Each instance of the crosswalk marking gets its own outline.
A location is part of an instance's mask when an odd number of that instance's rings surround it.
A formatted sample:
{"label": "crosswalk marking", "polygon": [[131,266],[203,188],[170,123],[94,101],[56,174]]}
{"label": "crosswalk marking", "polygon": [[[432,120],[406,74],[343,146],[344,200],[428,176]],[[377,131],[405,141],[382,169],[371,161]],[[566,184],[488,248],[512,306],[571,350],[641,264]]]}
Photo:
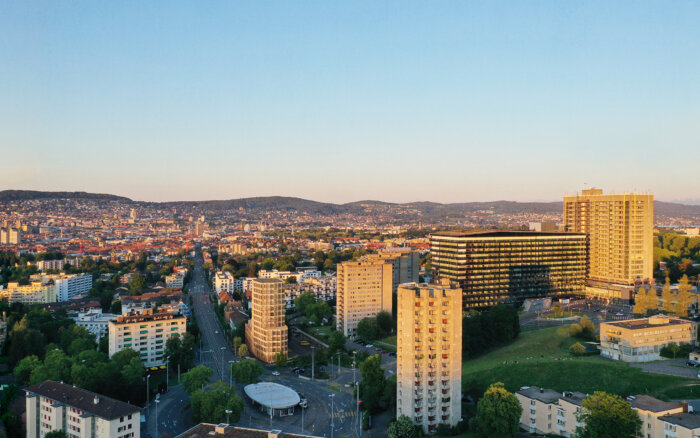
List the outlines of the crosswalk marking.
{"label": "crosswalk marking", "polygon": [[346,412],[336,412],[330,415],[332,416],[330,417],[337,418],[356,417],[356,412],[354,411],[348,411]]}

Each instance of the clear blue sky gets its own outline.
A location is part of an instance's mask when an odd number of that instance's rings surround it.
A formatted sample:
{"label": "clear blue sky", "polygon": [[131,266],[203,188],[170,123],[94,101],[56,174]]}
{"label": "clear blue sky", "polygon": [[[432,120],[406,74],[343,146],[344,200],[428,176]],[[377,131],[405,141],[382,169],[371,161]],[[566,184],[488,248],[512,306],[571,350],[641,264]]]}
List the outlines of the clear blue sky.
{"label": "clear blue sky", "polygon": [[588,183],[609,190],[650,190],[662,200],[700,200],[700,2],[588,1],[395,1],[190,1],[22,1],[0,2],[0,189],[80,190],[120,194],[140,200],[224,199],[265,195],[288,195],[335,202],[369,199],[396,201],[558,200]]}

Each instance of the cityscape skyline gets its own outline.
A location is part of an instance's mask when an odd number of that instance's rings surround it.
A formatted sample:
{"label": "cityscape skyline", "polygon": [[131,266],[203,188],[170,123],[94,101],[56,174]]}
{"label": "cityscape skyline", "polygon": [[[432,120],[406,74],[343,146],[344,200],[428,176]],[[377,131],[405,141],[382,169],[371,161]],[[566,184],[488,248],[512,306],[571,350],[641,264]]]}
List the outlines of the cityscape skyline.
{"label": "cityscape skyline", "polygon": [[[609,3],[444,3],[438,7],[421,3],[276,5],[254,2],[193,7],[184,2],[137,4],[20,2],[2,5],[0,52],[7,61],[0,75],[0,144],[7,159],[0,163],[0,188],[74,190],[120,193],[139,200],[226,199],[251,196],[284,195],[335,202],[375,199],[397,202],[424,200],[440,202],[481,201],[501,199],[524,201],[557,200],[563,190],[573,193],[586,182],[612,191],[626,189],[650,190],[660,199],[700,203],[699,179],[693,168],[697,155],[700,52],[697,4]],[[664,150],[684,159],[654,160]]]}

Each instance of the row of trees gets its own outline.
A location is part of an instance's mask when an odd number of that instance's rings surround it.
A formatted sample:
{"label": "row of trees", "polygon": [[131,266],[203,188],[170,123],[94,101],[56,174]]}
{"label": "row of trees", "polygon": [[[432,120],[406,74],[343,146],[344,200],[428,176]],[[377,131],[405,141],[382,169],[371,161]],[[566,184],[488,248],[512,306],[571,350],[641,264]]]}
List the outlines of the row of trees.
{"label": "row of trees", "polygon": [[[662,281],[665,276],[671,277],[671,281],[676,282],[685,274],[694,279],[700,274],[700,268],[693,265],[700,263],[700,236],[688,237],[673,231],[668,231],[654,237],[654,276],[658,281]],[[660,261],[666,262],[666,268],[663,272],[660,268]]]}
{"label": "row of trees", "polygon": [[377,313],[376,317],[371,317],[363,318],[358,324],[357,332],[359,337],[366,341],[370,341],[383,338],[390,335],[395,326],[394,321],[390,313],[384,311]]}
{"label": "row of trees", "polygon": [[652,285],[647,288],[640,287],[636,294],[633,312],[639,315],[647,315],[661,312],[680,317],[688,317],[690,306],[697,303],[697,299],[691,292],[692,287],[689,282],[688,275],[683,275],[680,280],[678,287],[678,293],[672,293],[671,288],[670,278],[666,276],[661,298],[662,303],[660,307],[656,288]]}
{"label": "row of trees", "polygon": [[516,339],[520,332],[519,317],[517,311],[513,306],[502,304],[481,313],[472,313],[463,318],[462,325],[462,341],[463,357],[466,358],[474,357],[484,352],[488,349],[509,343]]}

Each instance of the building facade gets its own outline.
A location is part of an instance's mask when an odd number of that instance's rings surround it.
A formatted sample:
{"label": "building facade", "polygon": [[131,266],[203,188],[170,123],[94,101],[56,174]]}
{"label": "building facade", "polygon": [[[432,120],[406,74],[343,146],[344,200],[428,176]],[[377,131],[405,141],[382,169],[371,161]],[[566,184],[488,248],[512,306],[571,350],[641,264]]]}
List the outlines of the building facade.
{"label": "building facade", "polygon": [[145,309],[139,312],[134,311],[127,314],[118,316],[108,322],[109,344],[109,357],[126,348],[131,348],[139,354],[146,367],[161,365],[165,364],[164,352],[166,340],[173,336],[183,336],[186,332],[186,317],[176,312],[170,312],[154,313],[152,309]]}
{"label": "building facade", "polygon": [[588,236],[589,258],[587,282],[589,288],[604,290],[611,289],[615,290],[622,286],[632,286],[640,282],[649,282],[653,277],[653,221],[654,215],[653,194],[605,194],[599,189],[582,190],[581,195],[565,196],[563,210],[565,231],[584,233]]}
{"label": "building facade", "polygon": [[56,290],[54,285],[45,285],[41,280],[33,281],[28,285],[20,285],[16,282],[9,282],[5,289],[0,289],[0,300],[6,300],[10,303],[16,302],[26,304],[44,304],[56,302]]}
{"label": "building facade", "polygon": [[393,265],[380,260],[361,260],[341,263],[337,265],[337,286],[336,319],[337,329],[343,332],[344,336],[352,336],[356,335],[358,323],[364,318],[375,316],[382,311],[392,312]]}
{"label": "building facade", "polygon": [[47,381],[26,388],[26,420],[27,438],[41,438],[49,432],[57,430],[63,431],[68,438],[140,438],[140,408],[106,396],[65,384],[53,381]]}
{"label": "building facade", "polygon": [[680,318],[663,315],[656,315],[652,317],[613,322],[601,322],[600,327],[600,340],[601,356],[616,360],[628,362],[647,362],[661,359],[660,352],[661,348],[671,343],[679,344],[683,343],[696,344],[697,334],[697,323]]}
{"label": "building facade", "polygon": [[462,293],[457,284],[445,279],[441,284],[427,284],[409,283],[401,284],[398,289],[397,366],[397,418],[401,415],[408,416],[427,433],[435,431],[440,424],[454,426],[460,421],[461,411]]}
{"label": "building facade", "polygon": [[541,233],[526,231],[502,231],[484,232],[449,231],[431,234],[430,238],[433,273],[436,278],[446,278],[458,282],[463,292],[463,309],[486,308],[502,303],[513,303],[520,305],[525,299],[558,296],[583,295],[586,272],[586,235],[581,233]]}
{"label": "building facade", "polygon": [[48,279],[53,280],[56,290],[56,298],[58,302],[68,301],[68,300],[88,294],[88,293],[92,287],[93,279],[91,274],[75,274],[73,275],[69,275],[47,276]]}
{"label": "building facade", "polygon": [[102,313],[101,307],[100,309],[77,313],[79,314],[74,317],[72,317],[77,325],[85,328],[96,336],[96,340],[98,341],[109,333],[109,321],[110,321],[118,316],[110,313]]}
{"label": "building facade", "polygon": [[533,387],[524,387],[514,393],[522,407],[520,426],[530,433],[554,435],[569,437],[573,435],[578,427],[583,425],[577,420],[581,412],[581,404],[586,395],[579,392],[560,392],[549,389]]}
{"label": "building facade", "polygon": [[254,279],[252,283],[252,302],[251,319],[247,322],[245,330],[246,343],[250,352],[258,359],[268,363],[274,363],[276,354],[281,353],[287,358],[288,352],[288,329],[285,323],[285,314],[283,281],[278,279]]}

